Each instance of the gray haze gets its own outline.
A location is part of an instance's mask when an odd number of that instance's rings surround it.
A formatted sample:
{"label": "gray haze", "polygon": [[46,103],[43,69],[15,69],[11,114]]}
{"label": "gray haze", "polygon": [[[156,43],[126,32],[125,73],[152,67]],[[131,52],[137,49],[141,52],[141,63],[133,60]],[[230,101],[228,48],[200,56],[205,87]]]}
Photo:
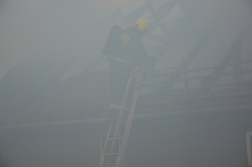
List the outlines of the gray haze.
{"label": "gray haze", "polygon": [[[64,95],[68,93],[73,102],[83,97],[89,105],[98,98],[91,93],[106,94],[102,98],[107,98],[106,91],[102,92],[103,87],[77,97],[73,95],[85,90],[64,91],[60,92],[56,89],[59,85],[63,87],[82,76],[98,72],[106,73],[109,64],[103,60],[102,51],[111,28],[115,24],[125,28],[132,25],[123,22],[120,17],[109,19],[117,9],[126,17],[131,12],[145,4],[145,0],[28,0],[2,0],[0,4],[0,112],[10,113],[20,111],[27,112],[36,108],[39,116],[43,117],[42,111],[49,113],[50,103],[60,116],[61,111],[67,110],[74,112],[73,106],[77,106],[77,102],[70,106],[64,106]],[[167,68],[180,65],[201,38],[205,33],[212,29],[212,36],[187,69],[193,69],[214,66],[218,64],[247,24],[252,22],[252,0],[182,0],[195,19],[190,27],[184,30],[168,48],[163,55],[159,56],[155,69],[158,74],[168,72]],[[86,124],[74,127],[63,126],[50,129],[42,128],[38,130],[34,129],[28,131],[11,131],[0,133],[0,167],[9,165],[15,167],[42,166],[46,165],[66,167],[71,165],[80,166],[84,161],[91,165],[94,160],[98,165],[99,159],[98,155],[99,149],[99,134],[94,132],[105,132],[108,126],[105,122],[102,126]],[[217,141],[218,150],[209,150],[199,166],[203,164],[205,160],[214,166],[211,156],[216,157],[227,154],[222,148],[222,143],[229,143],[223,146],[227,148],[233,143],[227,141],[233,130],[238,133],[242,130],[252,130],[244,126],[236,128],[235,123],[239,124],[245,119],[249,123],[248,115],[239,116],[238,114],[224,120],[224,125],[220,119],[225,117],[214,117],[218,125],[204,126],[205,121],[210,124],[208,117],[204,117],[204,121],[196,122],[199,116],[195,116],[185,123],[178,118],[176,122],[183,122],[178,126],[171,122],[171,126],[177,126],[175,131],[171,130],[163,136],[174,136],[168,140],[176,144],[169,147],[180,155],[176,148],[183,149],[179,142],[186,142],[183,138],[189,136],[188,149],[193,149],[193,145],[200,144],[195,141],[200,138],[199,132],[204,134],[204,142],[212,144]],[[150,143],[156,141],[155,136],[149,134],[148,129],[141,133],[139,129],[142,125],[134,124],[136,129],[133,133],[138,140],[128,142],[133,144],[129,149],[134,153],[134,146],[144,149],[146,143],[142,142],[140,137],[146,138],[151,150],[162,149],[158,142],[165,143],[164,138],[156,140],[158,144],[152,147]],[[162,20],[171,37],[178,22],[186,17],[186,12],[177,4],[167,16]],[[165,33],[158,26],[151,34],[147,34],[142,40],[149,57],[157,54],[155,49],[164,46],[163,42],[149,39],[151,35],[166,38]],[[252,32],[241,46],[241,61],[252,60]],[[16,114],[13,118],[7,119],[0,118],[0,126],[5,125],[19,117],[21,121],[16,124],[25,123],[25,116]],[[152,4],[156,10],[168,0],[155,0]],[[235,156],[226,161],[243,163],[247,159]],[[195,158],[188,150],[187,154],[192,158],[181,161],[176,156],[171,163],[188,161]],[[234,80],[232,76],[220,78],[217,83],[223,83]],[[241,150],[246,147],[242,144],[229,151],[246,153]],[[147,10],[141,17],[147,19],[152,23],[151,13]],[[76,110],[86,110],[90,109],[80,101]],[[54,95],[55,101],[63,105],[55,106],[50,101],[50,95]],[[83,77],[83,85],[97,85]],[[191,81],[189,86],[196,86],[200,85],[200,80]],[[87,116],[82,114],[71,117],[71,121]],[[12,106],[13,101],[21,95],[25,97],[18,102]],[[233,136],[234,141],[243,142],[243,138],[239,136]],[[208,147],[200,142],[201,147],[196,148],[202,152]],[[244,80],[252,79],[250,73],[242,76]],[[159,129],[161,123],[153,122],[154,129]],[[245,64],[243,70],[251,68],[251,64]],[[217,135],[225,134],[222,140],[218,140]],[[144,154],[136,152],[144,162]],[[176,84],[173,89],[184,87],[180,84]],[[170,128],[170,124],[164,121],[163,126]],[[158,157],[165,158],[166,150]],[[201,74],[209,74],[214,70],[208,70]],[[48,120],[54,120],[53,116],[48,115]],[[225,71],[232,71],[232,67],[228,67]],[[93,80],[97,82],[103,82],[102,79]],[[220,130],[217,126],[225,125]],[[141,93],[150,91],[143,89]],[[110,84],[104,82],[105,87]],[[129,159],[135,155],[128,155]],[[83,144],[82,137],[86,140]],[[31,98],[27,102],[25,98]],[[57,122],[61,118],[55,118]],[[192,129],[199,125],[198,129]],[[126,161],[130,167],[130,161]],[[212,134],[217,131],[216,136]],[[45,162],[43,161],[41,157],[45,158]],[[192,137],[188,131],[192,132]],[[159,132],[155,130],[155,134]]]}
{"label": "gray haze", "polygon": [[[102,58],[101,52],[108,34],[113,23],[105,24],[110,14],[118,7],[123,8],[124,14],[142,5],[143,1],[132,0],[126,3],[123,1],[110,1],[106,5],[105,1],[46,1],[31,1],[27,0],[21,1],[14,0],[10,2],[4,1],[1,4],[0,21],[0,44],[0,78],[2,78],[7,71],[18,65],[22,60],[26,62],[25,58],[41,55],[42,57],[46,55],[53,57],[57,62],[62,63],[75,56],[78,61],[72,64],[70,69],[64,75],[63,80],[69,76],[78,74],[82,72],[84,67],[88,66],[91,62]],[[208,1],[199,1],[193,0],[185,3],[194,8],[198,3],[199,9],[194,13],[199,13],[193,26],[197,30],[204,31],[214,26],[214,35],[191,66],[198,67],[215,65],[225,53],[238,34],[238,33],[251,18],[252,13],[250,1],[220,1],[216,0]],[[161,70],[180,63],[182,58],[185,57],[194,45],[193,38],[184,39],[184,43],[175,47],[171,47],[156,68]],[[183,11],[177,6],[164,21],[167,25],[172,27],[177,23],[171,22],[179,18],[183,18]],[[242,47],[242,56],[245,58],[251,56],[251,34]],[[153,3],[154,8],[158,8],[165,0],[158,0]],[[147,12],[142,16],[146,18],[151,17]],[[157,27],[156,34],[162,35],[162,34]],[[120,20],[115,20],[114,24],[120,24]],[[102,69],[107,67],[103,62]]]}

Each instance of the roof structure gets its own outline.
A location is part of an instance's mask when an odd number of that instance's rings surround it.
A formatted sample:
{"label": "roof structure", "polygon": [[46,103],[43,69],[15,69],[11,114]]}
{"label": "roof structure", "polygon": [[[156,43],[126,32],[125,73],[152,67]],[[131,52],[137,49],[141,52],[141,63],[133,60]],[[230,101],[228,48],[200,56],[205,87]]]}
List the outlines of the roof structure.
{"label": "roof structure", "polygon": [[[181,36],[187,36],[191,32],[198,32],[192,35],[192,41],[196,41],[179,65],[166,68],[166,72],[159,73],[153,66],[146,67],[150,71],[142,84],[142,88],[146,89],[138,98],[135,114],[135,118],[142,118],[154,116],[161,116],[173,114],[185,114],[205,112],[231,112],[252,111],[252,82],[251,75],[252,71],[251,67],[252,59],[242,60],[241,51],[241,47],[248,37],[252,29],[252,23],[248,22],[238,34],[226,52],[218,63],[213,66],[209,65],[199,68],[189,68],[196,57],[201,54],[203,49],[213,36],[214,28],[212,27],[205,31],[197,31],[191,26],[197,17],[197,13],[192,12],[192,9],[187,8],[183,1],[177,0],[164,2],[157,10],[152,5],[148,0],[143,6],[128,14],[128,17],[123,16],[120,10],[116,10],[110,17],[106,23],[110,24],[114,18],[119,16],[123,21],[125,27],[132,24],[148,10],[153,15],[150,17],[152,26],[149,35],[146,35],[143,40],[148,49],[148,53],[154,54],[157,59],[161,59],[166,54],[169,47],[178,47],[181,42],[180,40]],[[48,79],[48,82],[42,86],[43,88],[38,91],[37,87],[22,89],[12,93],[7,99],[2,99],[1,103],[0,118],[0,129],[57,124],[61,124],[105,121],[110,119],[106,116],[107,111],[103,109],[109,98],[109,74],[108,70],[104,70],[73,76],[61,83],[56,79]],[[175,27],[169,28],[162,21],[172,9],[179,4],[185,13],[185,17],[178,19]],[[50,78],[60,78],[69,65],[65,65],[65,68]],[[165,35],[161,36],[152,34],[158,27]],[[154,46],[146,41],[150,40],[162,43],[162,46]],[[8,95],[8,91],[1,91]]]}

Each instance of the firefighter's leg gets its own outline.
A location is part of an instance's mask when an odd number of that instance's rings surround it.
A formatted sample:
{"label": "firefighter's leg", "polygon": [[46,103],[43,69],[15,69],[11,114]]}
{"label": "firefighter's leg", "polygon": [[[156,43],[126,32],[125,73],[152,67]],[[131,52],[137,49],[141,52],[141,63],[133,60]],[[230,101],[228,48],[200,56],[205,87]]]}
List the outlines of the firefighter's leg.
{"label": "firefighter's leg", "polygon": [[128,65],[121,62],[115,61],[110,64],[111,84],[111,105],[114,104],[115,104],[114,108],[113,109],[111,108],[109,112],[110,112],[109,116],[112,120],[116,121],[119,115],[119,114],[124,96],[125,91],[132,68]]}

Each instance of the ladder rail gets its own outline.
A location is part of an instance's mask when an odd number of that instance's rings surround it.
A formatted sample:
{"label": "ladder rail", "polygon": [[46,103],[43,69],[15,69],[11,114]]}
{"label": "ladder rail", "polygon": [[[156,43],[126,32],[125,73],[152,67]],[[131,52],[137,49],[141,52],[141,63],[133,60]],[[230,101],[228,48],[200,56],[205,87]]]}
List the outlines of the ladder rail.
{"label": "ladder rail", "polygon": [[[106,147],[109,137],[112,124],[113,123],[110,123],[108,132],[106,138],[104,145],[104,147],[101,154],[99,167],[102,167],[103,166],[104,156],[105,151]],[[100,140],[101,144],[102,146],[102,143]]]}
{"label": "ladder rail", "polygon": [[[130,86],[134,72],[134,70],[133,69],[128,80],[124,95],[122,104],[118,118],[113,136],[113,138],[109,138],[112,124],[111,122],[109,128],[107,135],[103,150],[100,153],[101,155],[99,167],[103,167],[104,157],[104,155],[108,156],[106,163],[106,166],[109,167],[110,165],[112,155],[117,155],[116,166],[114,167],[122,167],[123,162],[126,148],[129,134],[133,117],[134,113],[139,90],[144,65],[143,63],[138,74],[137,80],[133,96],[131,103],[129,114],[126,125],[123,138],[122,136],[121,138],[119,131],[126,102]],[[115,145],[117,138],[119,141],[119,153],[113,153]],[[108,140],[112,140],[110,147],[109,153],[105,154],[105,152]],[[121,139],[123,139],[122,141],[121,143]]]}
{"label": "ladder rail", "polygon": [[142,74],[144,66],[143,64],[142,64],[137,80],[135,89],[133,97],[132,102],[130,109],[129,116],[128,118],[126,127],[123,140],[122,145],[122,147],[120,151],[119,157],[118,164],[116,164],[116,167],[122,167],[123,162],[126,149],[128,138],[130,130],[133,117],[136,103],[138,95],[140,83],[141,82]]}
{"label": "ladder rail", "polygon": [[126,87],[124,96],[122,104],[119,115],[116,126],[113,138],[110,149],[107,162],[106,161],[106,166],[109,167],[111,158],[114,148],[117,136],[120,126],[123,114],[123,113],[127,99],[128,94],[132,78],[134,71],[133,69],[131,73]]}

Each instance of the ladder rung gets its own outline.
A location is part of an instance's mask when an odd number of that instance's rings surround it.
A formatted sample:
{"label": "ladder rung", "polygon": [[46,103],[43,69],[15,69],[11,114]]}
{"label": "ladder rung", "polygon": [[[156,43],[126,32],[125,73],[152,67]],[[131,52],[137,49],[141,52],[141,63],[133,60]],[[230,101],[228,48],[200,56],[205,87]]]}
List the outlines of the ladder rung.
{"label": "ladder rung", "polygon": [[[115,139],[123,139],[123,137],[118,137]],[[113,140],[113,138],[108,138],[108,140]]]}
{"label": "ladder rung", "polygon": [[[107,135],[107,132],[102,132],[104,133],[100,133],[103,135]],[[114,134],[114,132],[110,132],[110,134]],[[120,133],[120,132],[119,131],[119,133]]]}
{"label": "ladder rung", "polygon": [[[138,94],[138,91],[141,80],[143,68],[144,67],[142,63],[137,79],[135,91],[134,92],[132,100],[132,105],[131,103],[129,114],[127,123],[123,137],[120,137],[119,128],[120,128],[122,113],[123,115],[123,109],[121,109],[119,115],[115,129],[115,131],[116,132],[112,133],[115,138],[109,138],[112,123],[110,123],[110,127],[109,128],[108,133],[103,133],[100,135],[102,139],[102,136],[103,134],[107,134],[105,145],[103,151],[104,152],[101,151],[101,158],[102,156],[101,161],[99,166],[102,167],[103,165],[104,155],[108,156],[107,163],[106,161],[106,166],[114,167],[118,166],[122,166],[123,161],[126,147],[130,129],[133,116],[137,98]],[[130,84],[131,84],[131,80],[133,75],[133,69],[128,80],[125,92],[123,99],[122,106],[124,106],[126,102]],[[123,139],[122,143],[121,145],[120,140],[119,141],[119,153],[113,153],[115,144],[118,139]],[[111,158],[112,155],[117,155],[116,166],[110,166]],[[106,149],[106,145],[108,140],[112,140],[112,142],[110,148],[109,153],[105,154],[102,154],[104,153]],[[102,143],[102,142],[99,143],[101,143],[100,145],[102,146]],[[103,140],[100,139],[100,142],[101,141]],[[102,149],[102,147],[101,148],[102,151]]]}
{"label": "ladder rung", "polygon": [[[114,153],[111,155],[119,155],[121,153]],[[110,155],[108,154],[103,154],[106,155]]]}

